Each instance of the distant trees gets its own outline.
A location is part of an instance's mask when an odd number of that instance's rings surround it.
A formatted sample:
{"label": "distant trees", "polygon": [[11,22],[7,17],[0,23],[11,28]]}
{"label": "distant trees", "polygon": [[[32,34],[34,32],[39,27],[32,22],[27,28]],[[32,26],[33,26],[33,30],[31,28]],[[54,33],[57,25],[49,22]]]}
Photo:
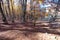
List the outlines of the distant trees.
{"label": "distant trees", "polygon": [[[7,6],[8,8],[9,13],[8,16],[10,15],[10,18],[12,18],[12,22],[14,22],[14,17],[13,6],[13,1],[11,0],[6,0],[8,4]],[[22,0],[22,4],[23,16],[22,14],[23,18],[23,22],[26,22],[26,17],[25,19],[26,15],[26,10],[27,0]],[[5,13],[4,10],[3,12],[4,8],[2,10],[2,7],[3,3],[4,5],[3,0],[0,0],[0,10],[2,17],[3,22],[7,23],[6,15],[8,14],[5,15]],[[6,12],[7,14],[7,10],[5,10]],[[11,15],[11,13],[12,13],[12,14]]]}

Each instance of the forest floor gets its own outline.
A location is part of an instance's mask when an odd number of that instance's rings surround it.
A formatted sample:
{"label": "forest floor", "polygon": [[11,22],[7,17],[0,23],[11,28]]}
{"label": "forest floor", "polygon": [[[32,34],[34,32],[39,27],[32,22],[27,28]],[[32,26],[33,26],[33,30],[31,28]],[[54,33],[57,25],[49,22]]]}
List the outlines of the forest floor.
{"label": "forest floor", "polygon": [[0,24],[0,40],[60,40],[60,27],[54,27],[50,26],[38,25],[34,26],[32,25],[28,25],[28,23],[26,24],[15,23],[13,24],[4,24],[2,21]]}

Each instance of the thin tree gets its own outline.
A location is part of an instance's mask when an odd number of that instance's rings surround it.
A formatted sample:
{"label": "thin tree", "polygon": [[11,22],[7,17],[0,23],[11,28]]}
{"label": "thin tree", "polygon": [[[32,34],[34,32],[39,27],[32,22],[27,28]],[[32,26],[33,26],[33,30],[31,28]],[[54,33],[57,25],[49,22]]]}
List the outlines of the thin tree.
{"label": "thin tree", "polygon": [[26,10],[27,0],[23,0],[22,6],[23,12],[23,21],[25,24],[26,20],[25,18],[26,14]]}
{"label": "thin tree", "polygon": [[3,2],[4,1],[0,0],[0,10],[2,17],[2,19],[4,23],[8,23],[6,19],[6,15],[5,17],[4,13],[2,9]]}
{"label": "thin tree", "polygon": [[10,9],[11,0],[7,0],[8,4],[8,8],[9,14],[9,19],[11,22],[12,19],[11,8]]}
{"label": "thin tree", "polygon": [[14,15],[13,6],[13,0],[9,1],[11,2],[12,14],[12,21],[14,24],[15,13]]}

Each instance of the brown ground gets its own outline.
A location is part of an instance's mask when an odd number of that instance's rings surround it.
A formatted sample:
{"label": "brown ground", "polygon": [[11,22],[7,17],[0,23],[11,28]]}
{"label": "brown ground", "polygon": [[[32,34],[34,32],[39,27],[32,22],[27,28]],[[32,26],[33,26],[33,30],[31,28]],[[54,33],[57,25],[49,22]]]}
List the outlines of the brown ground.
{"label": "brown ground", "polygon": [[[0,40],[60,40],[60,30],[59,32],[60,28],[58,27],[52,27],[48,25],[49,26],[39,25],[35,25],[37,26],[23,24],[16,23],[12,24],[6,24],[0,23]],[[28,23],[27,22],[27,24],[28,24]]]}

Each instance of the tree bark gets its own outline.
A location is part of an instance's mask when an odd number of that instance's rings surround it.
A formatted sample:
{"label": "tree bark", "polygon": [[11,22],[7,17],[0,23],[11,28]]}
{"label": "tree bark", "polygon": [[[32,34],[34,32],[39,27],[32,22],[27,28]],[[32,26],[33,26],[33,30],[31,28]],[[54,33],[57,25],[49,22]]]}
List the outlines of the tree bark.
{"label": "tree bark", "polygon": [[4,23],[8,23],[6,18],[3,12],[1,4],[2,4],[2,1],[0,1],[0,10],[2,17],[2,19]]}
{"label": "tree bark", "polygon": [[27,0],[23,0],[22,8],[23,10],[23,21],[25,24],[26,21],[26,17],[25,19],[26,14],[26,10]]}

